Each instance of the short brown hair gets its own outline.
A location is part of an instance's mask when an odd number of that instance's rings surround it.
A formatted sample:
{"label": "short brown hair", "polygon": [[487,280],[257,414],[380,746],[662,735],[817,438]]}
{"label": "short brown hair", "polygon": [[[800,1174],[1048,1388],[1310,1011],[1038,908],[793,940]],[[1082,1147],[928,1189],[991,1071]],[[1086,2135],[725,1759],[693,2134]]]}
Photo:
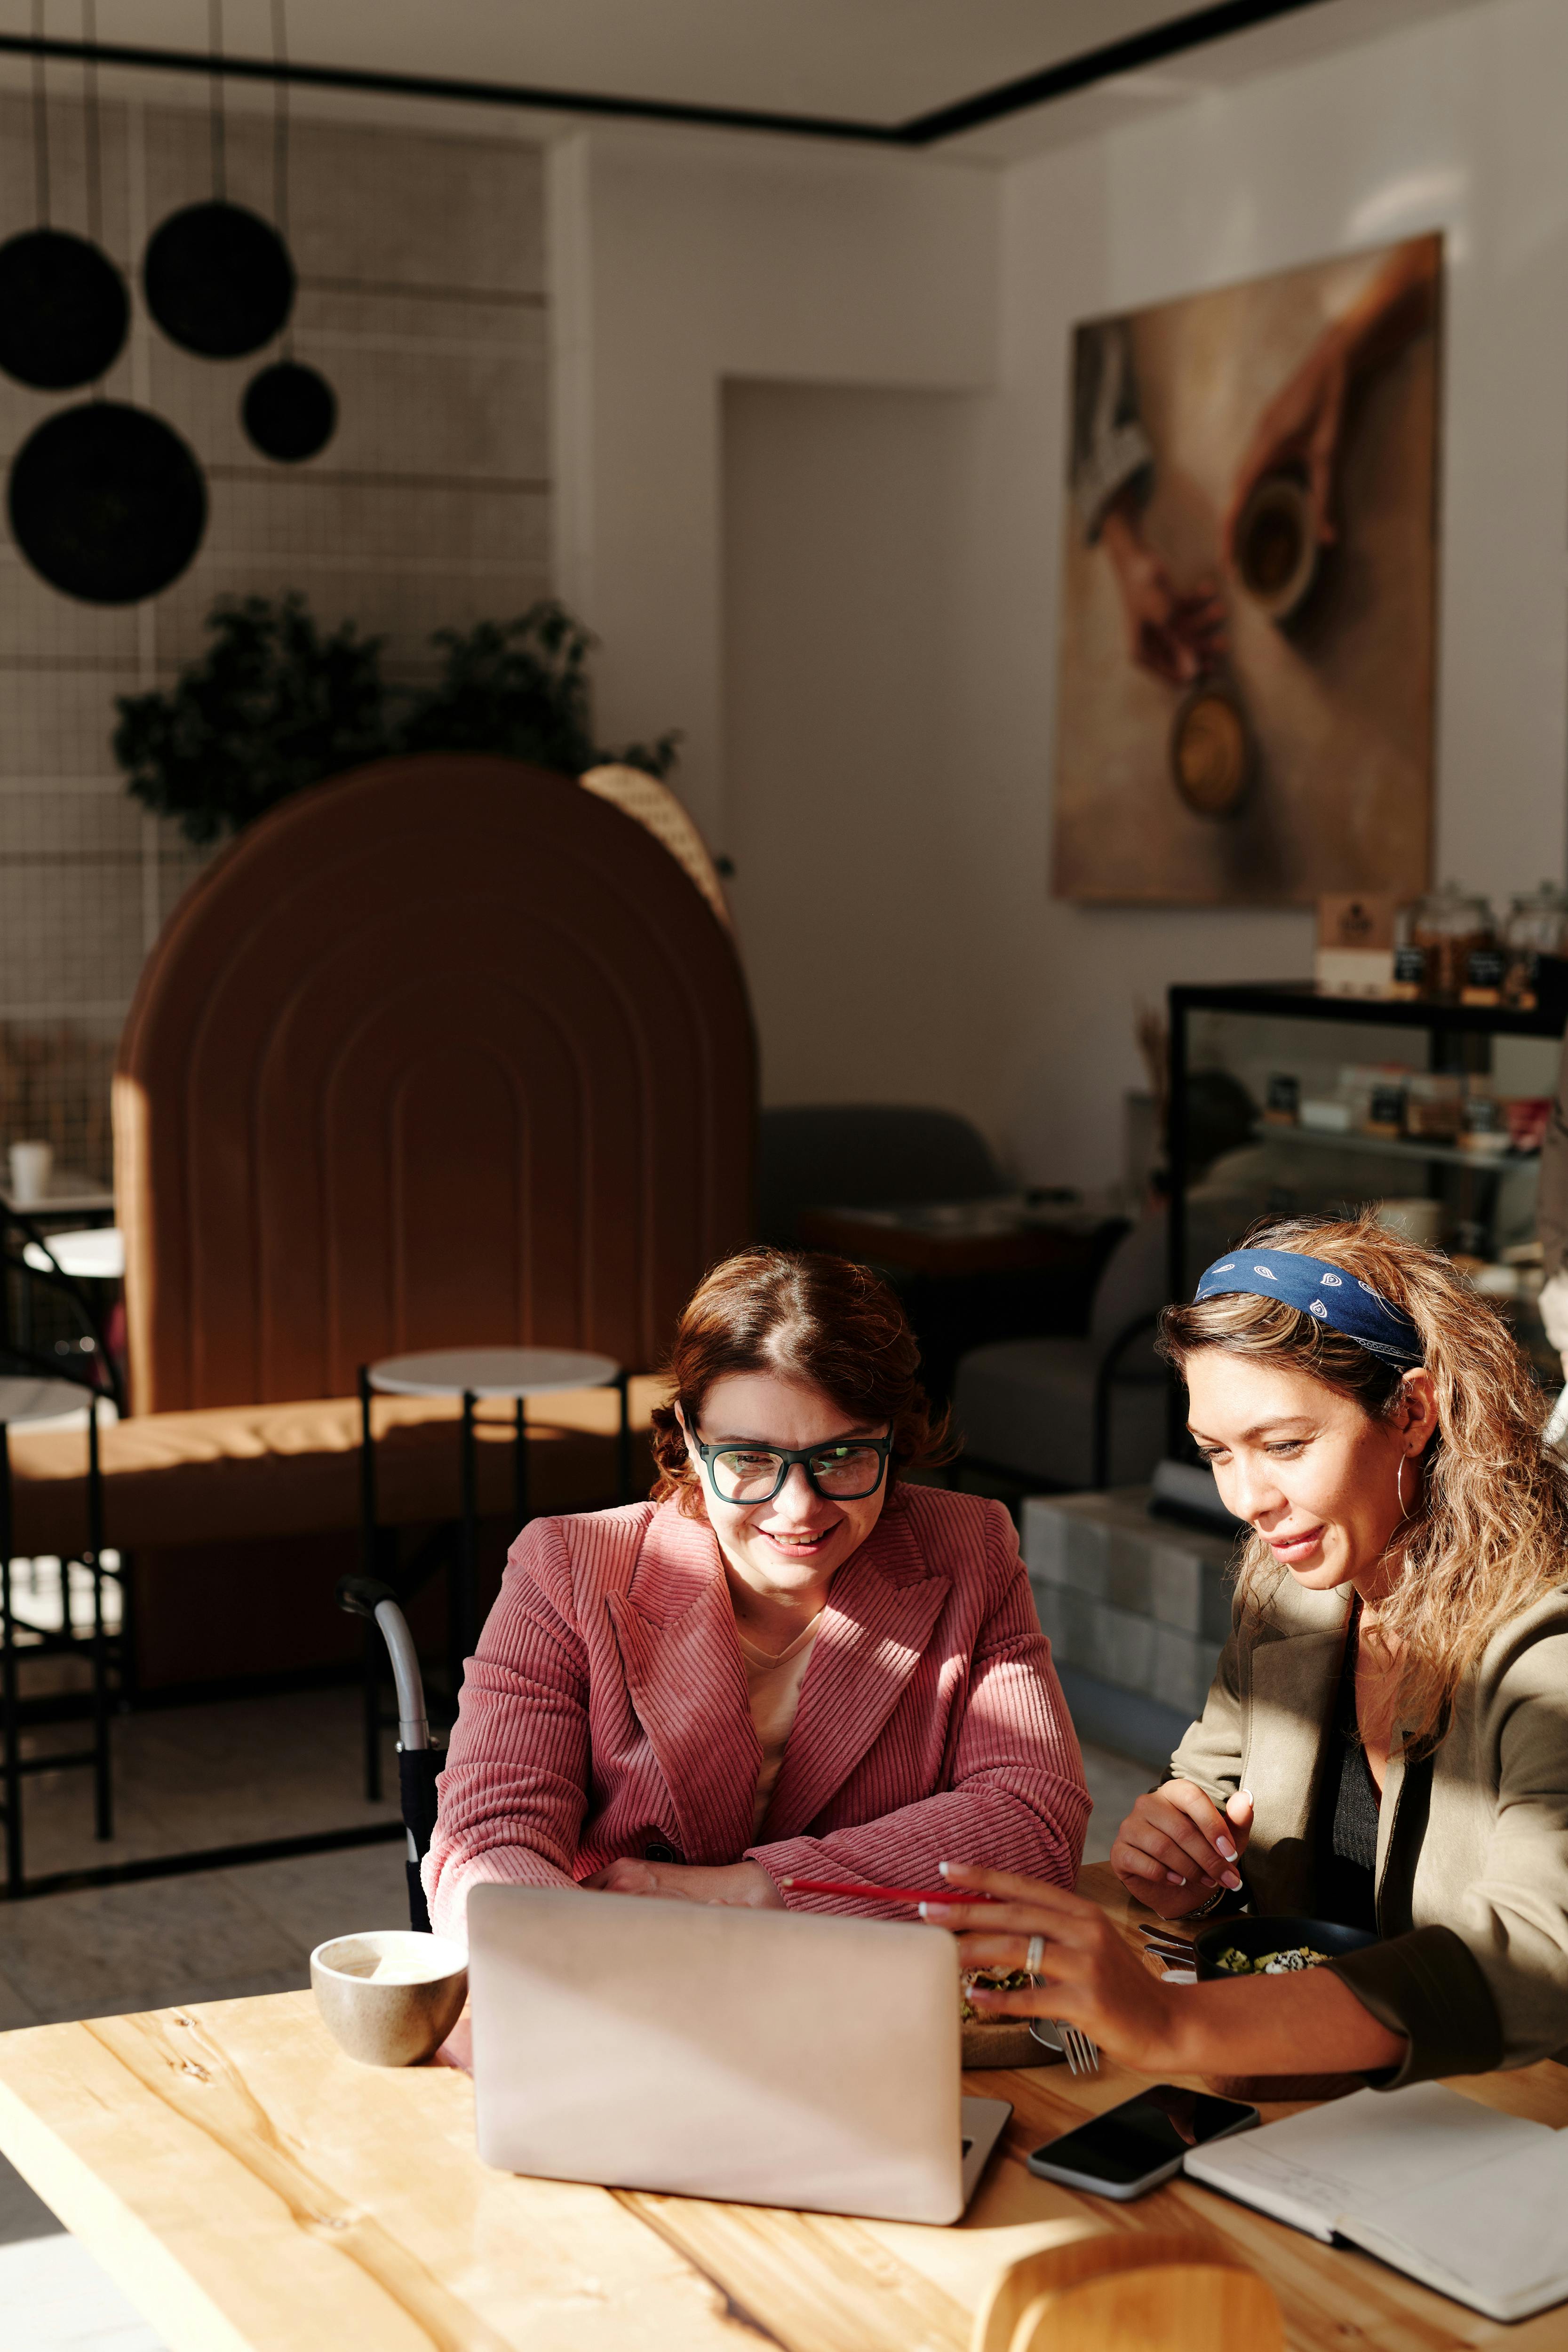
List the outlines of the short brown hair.
{"label": "short brown hair", "polygon": [[[758,1247],[741,1252],[710,1270],[683,1311],[665,1368],[689,1428],[696,1428],[710,1386],[728,1374],[767,1372],[818,1389],[857,1423],[888,1421],[894,1440],[887,1471],[889,1496],[900,1470],[949,1458],[948,1415],[935,1415],[918,1378],[919,1349],[901,1306],[889,1287],[863,1265],[821,1254]],[[656,1502],[678,1497],[688,1517],[705,1517],[702,1495],[672,1402],[654,1408],[651,1444],[658,1474],[652,1492]]]}

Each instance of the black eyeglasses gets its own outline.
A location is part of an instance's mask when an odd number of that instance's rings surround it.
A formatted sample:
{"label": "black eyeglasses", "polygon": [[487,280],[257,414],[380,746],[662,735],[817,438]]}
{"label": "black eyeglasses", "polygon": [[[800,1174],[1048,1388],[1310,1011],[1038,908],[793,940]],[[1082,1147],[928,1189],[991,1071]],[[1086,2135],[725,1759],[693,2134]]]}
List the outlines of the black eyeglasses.
{"label": "black eyeglasses", "polygon": [[780,1492],[794,1465],[802,1465],[808,1483],[819,1496],[832,1500],[863,1499],[875,1492],[882,1481],[894,1440],[890,1433],[882,1438],[859,1438],[805,1449],[789,1450],[755,1444],[706,1444],[693,1434],[690,1442],[705,1465],[715,1494],[721,1500],[750,1506],[767,1503]]}

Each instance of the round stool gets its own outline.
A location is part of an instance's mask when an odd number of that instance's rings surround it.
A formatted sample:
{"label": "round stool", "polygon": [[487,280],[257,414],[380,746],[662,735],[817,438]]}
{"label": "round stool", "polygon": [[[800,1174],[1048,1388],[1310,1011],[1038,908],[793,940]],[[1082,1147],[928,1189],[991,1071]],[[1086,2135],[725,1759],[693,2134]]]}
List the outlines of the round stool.
{"label": "round stool", "polygon": [[[629,1499],[629,1430],[626,1375],[615,1360],[601,1354],[567,1349],[490,1348],[437,1349],[384,1359],[361,1370],[363,1559],[364,1574],[377,1575],[374,1463],[370,1405],[374,1394],[461,1398],[461,1533],[448,1613],[448,1668],[454,1710],[465,1661],[478,1639],[477,1534],[477,1464],[473,1407],[481,1397],[514,1401],[513,1513],[520,1528],[528,1522],[529,1506],[525,1402],[527,1398],[616,1384],[620,1390],[619,1480],[621,1500]],[[374,1732],[366,1715],[366,1794],[380,1795],[379,1699],[375,1700],[378,1726]]]}

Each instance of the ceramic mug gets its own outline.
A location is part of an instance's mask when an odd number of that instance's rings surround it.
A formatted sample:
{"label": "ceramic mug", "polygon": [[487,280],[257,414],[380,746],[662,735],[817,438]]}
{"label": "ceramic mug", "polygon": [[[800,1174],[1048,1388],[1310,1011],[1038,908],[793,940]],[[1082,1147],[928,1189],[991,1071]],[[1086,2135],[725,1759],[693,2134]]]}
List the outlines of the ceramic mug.
{"label": "ceramic mug", "polygon": [[373,1930],[334,1937],[313,1949],[310,1963],[312,1988],[322,2020],[345,2053],[360,2063],[385,2066],[413,2065],[430,2058],[447,2038],[460,2015],[467,1994],[467,1952],[448,1938],[410,1930]]}
{"label": "ceramic mug", "polygon": [[11,1198],[16,1206],[26,1209],[42,1205],[49,1196],[53,1166],[53,1146],[47,1141],[26,1140],[11,1143],[8,1155]]}

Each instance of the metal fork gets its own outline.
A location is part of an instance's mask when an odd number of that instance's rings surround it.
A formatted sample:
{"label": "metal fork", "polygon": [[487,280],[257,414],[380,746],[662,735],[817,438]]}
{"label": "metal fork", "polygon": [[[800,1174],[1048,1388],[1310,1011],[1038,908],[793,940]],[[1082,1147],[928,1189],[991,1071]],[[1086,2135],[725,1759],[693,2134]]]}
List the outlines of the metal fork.
{"label": "metal fork", "polygon": [[1099,2073],[1100,2053],[1091,2039],[1079,2029],[1060,2020],[1053,2020],[1071,2074],[1076,2077]]}
{"label": "metal fork", "polygon": [[[1099,2052],[1091,2039],[1079,2029],[1058,2019],[1044,2021],[1055,2029],[1064,2056],[1073,2075],[1096,2074],[1099,2070]],[[1031,1985],[1038,1983],[1038,1978],[1031,1977]]]}

